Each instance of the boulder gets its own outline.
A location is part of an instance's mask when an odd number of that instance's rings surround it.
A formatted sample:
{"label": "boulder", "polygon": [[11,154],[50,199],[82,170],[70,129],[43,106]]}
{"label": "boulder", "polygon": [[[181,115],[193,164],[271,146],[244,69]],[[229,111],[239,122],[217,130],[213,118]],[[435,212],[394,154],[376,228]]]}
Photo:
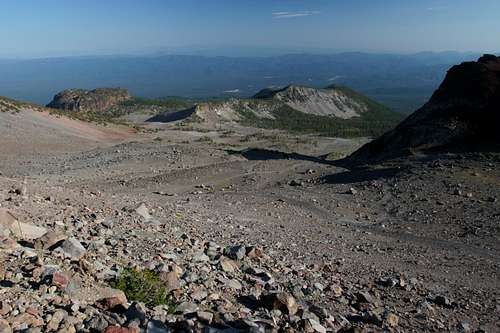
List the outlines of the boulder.
{"label": "boulder", "polygon": [[277,293],[273,293],[263,296],[261,301],[263,306],[269,310],[279,310],[284,312],[290,315],[296,314],[298,310],[298,304],[293,296],[285,292],[281,292]]}
{"label": "boulder", "polygon": [[17,239],[26,240],[31,240],[39,238],[43,236],[47,233],[47,229],[30,224],[18,221],[12,213],[5,209],[0,209],[0,236],[8,237],[12,236]]}
{"label": "boulder", "polygon": [[114,291],[114,295],[109,296],[99,299],[97,302],[99,306],[107,310],[112,310],[119,307],[120,308],[127,308],[128,302],[127,298],[123,291],[115,289]]}
{"label": "boulder", "polygon": [[144,203],[141,203],[135,210],[136,213],[146,220],[150,220],[152,218],[147,207]]}
{"label": "boulder", "polygon": [[76,239],[72,237],[66,240],[62,243],[61,248],[65,255],[69,257],[74,260],[78,260],[82,258],[85,254],[86,250],[80,242]]}
{"label": "boulder", "polygon": [[68,238],[66,234],[59,232],[47,232],[47,233],[38,239],[35,243],[35,247],[38,249],[48,250],[52,250],[53,249],[59,245],[61,245],[62,242]]}

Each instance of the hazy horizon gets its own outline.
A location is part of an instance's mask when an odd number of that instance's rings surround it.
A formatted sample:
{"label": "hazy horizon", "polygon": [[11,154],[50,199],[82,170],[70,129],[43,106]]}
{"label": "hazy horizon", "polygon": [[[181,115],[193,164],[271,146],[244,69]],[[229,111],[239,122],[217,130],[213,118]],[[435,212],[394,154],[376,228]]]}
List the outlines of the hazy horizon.
{"label": "hazy horizon", "polygon": [[241,1],[207,1],[187,0],[180,2],[171,0],[139,2],[130,0],[115,0],[103,1],[24,0],[0,4],[0,21],[9,28],[0,30],[0,59],[84,56],[180,54],[235,56],[268,56],[292,53],[330,53],[357,52],[407,54],[423,52],[497,53],[499,49],[500,21],[497,14],[500,10],[500,2],[493,0],[427,0],[416,2],[393,0],[378,2],[363,0],[349,1],[304,0],[284,1],[275,0]]}
{"label": "hazy horizon", "polygon": [[102,58],[123,57],[138,58],[142,57],[146,58],[150,58],[166,56],[187,56],[213,58],[219,57],[234,58],[263,58],[280,57],[292,55],[329,56],[347,54],[387,55],[394,56],[406,56],[429,55],[433,56],[446,55],[468,56],[473,55],[491,54],[500,55],[500,51],[486,51],[482,50],[456,51],[452,50],[434,51],[423,50],[416,52],[394,52],[355,50],[324,50],[318,49],[307,52],[303,50],[268,49],[258,48],[252,49],[244,48],[240,49],[236,48],[229,50],[225,48],[206,49],[202,48],[194,48],[190,50],[184,49],[177,51],[137,52],[124,53],[82,54],[39,55],[27,56],[8,56],[4,57],[0,56],[0,60],[25,61],[64,58]]}

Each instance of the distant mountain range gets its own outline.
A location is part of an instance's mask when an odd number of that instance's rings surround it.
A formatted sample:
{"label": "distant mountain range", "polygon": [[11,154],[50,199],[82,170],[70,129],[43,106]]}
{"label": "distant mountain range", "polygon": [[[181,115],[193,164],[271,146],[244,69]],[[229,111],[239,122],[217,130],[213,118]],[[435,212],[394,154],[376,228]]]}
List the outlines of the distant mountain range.
{"label": "distant mountain range", "polygon": [[193,98],[219,97],[223,96],[248,97],[254,95],[263,87],[279,87],[291,84],[323,87],[333,84],[346,85],[400,112],[411,112],[427,100],[445,76],[447,69],[453,64],[475,59],[480,54],[445,52],[441,53],[421,53],[408,55],[355,53],[343,53],[328,55],[295,54],[269,57],[211,57],[182,55],[75,57],[20,60],[0,60],[0,94],[22,100],[44,104],[48,103],[55,93],[68,88],[121,87],[129,89],[132,95],[150,98],[181,96]]}

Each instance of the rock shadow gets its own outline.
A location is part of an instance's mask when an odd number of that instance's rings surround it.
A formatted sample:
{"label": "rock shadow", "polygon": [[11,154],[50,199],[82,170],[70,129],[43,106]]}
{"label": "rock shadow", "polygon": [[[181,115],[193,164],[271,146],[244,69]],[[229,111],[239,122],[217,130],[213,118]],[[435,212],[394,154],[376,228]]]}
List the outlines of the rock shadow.
{"label": "rock shadow", "polygon": [[278,160],[296,160],[307,161],[324,164],[331,165],[335,165],[334,161],[325,160],[324,158],[306,155],[295,153],[287,153],[279,151],[274,150],[262,149],[247,149],[242,151],[226,150],[230,154],[236,154],[242,156],[248,160],[255,161]]}
{"label": "rock shadow", "polygon": [[167,123],[182,120],[187,118],[194,114],[195,110],[195,108],[191,108],[185,110],[169,112],[168,111],[157,115],[150,118],[145,121],[147,122],[154,122]]}
{"label": "rock shadow", "polygon": [[391,178],[396,176],[400,173],[404,171],[404,169],[399,167],[388,167],[390,168],[374,169],[354,169],[344,172],[328,175],[321,178],[324,183],[333,184],[347,184],[370,181],[381,179]]}

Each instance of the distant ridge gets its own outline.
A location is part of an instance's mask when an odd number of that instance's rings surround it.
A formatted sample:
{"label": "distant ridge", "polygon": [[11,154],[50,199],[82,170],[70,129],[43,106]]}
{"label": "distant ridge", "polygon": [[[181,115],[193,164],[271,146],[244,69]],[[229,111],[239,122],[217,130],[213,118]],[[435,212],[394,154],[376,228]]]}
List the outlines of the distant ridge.
{"label": "distant ridge", "polygon": [[311,114],[321,116],[329,116],[344,119],[349,119],[355,117],[359,117],[364,113],[368,112],[375,108],[386,108],[364,96],[346,88],[339,87],[332,85],[324,89],[320,89],[297,85],[290,85],[280,89],[274,89],[266,88],[257,93],[253,98],[260,99],[273,99],[282,102],[296,110],[307,114]]}
{"label": "distant ridge", "polygon": [[74,89],[68,89],[61,92],[54,96],[53,100],[46,107],[63,110],[78,112],[102,112],[106,111],[111,107],[119,103],[132,99],[127,89],[117,88],[99,88],[94,90]]}
{"label": "distant ridge", "polygon": [[295,85],[289,85],[284,88],[278,89],[264,89],[248,100],[235,98],[217,102],[206,102],[200,103],[189,109],[176,112],[169,112],[153,117],[149,121],[171,122],[182,120],[194,121],[205,124],[209,128],[213,128],[224,122],[231,122],[253,127],[288,130],[294,132],[320,133],[325,135],[350,137],[355,136],[374,136],[394,126],[401,120],[401,116],[382,105],[348,88],[333,86],[321,89]]}

